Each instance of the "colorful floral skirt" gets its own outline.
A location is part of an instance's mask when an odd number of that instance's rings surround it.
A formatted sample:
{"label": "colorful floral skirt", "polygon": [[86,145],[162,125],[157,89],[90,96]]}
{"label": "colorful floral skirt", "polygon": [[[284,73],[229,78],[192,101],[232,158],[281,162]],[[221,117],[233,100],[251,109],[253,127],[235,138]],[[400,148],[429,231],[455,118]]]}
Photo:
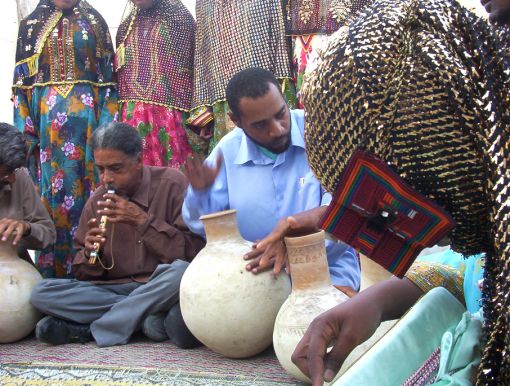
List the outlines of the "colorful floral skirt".
{"label": "colorful floral skirt", "polygon": [[185,129],[183,127],[184,114],[178,110],[168,108],[163,106],[146,103],[129,101],[121,103],[121,121],[126,123],[136,128],[141,136],[143,143],[143,161],[145,165],[160,166],[167,166],[175,168],[180,168],[191,153],[191,147],[189,143]]}
{"label": "colorful floral skirt", "polygon": [[83,207],[96,185],[97,179],[94,168],[93,155],[88,143],[94,129],[101,124],[113,121],[117,111],[116,91],[106,87],[99,88],[85,83],[75,85],[71,88],[37,87],[30,90],[17,90],[14,97],[14,120],[16,127],[25,133],[30,148],[29,159],[29,169],[42,198],[56,226],[57,237],[54,245],[36,254],[36,264],[44,277],[72,277],[71,266],[76,252],[73,246],[73,238],[77,228]]}

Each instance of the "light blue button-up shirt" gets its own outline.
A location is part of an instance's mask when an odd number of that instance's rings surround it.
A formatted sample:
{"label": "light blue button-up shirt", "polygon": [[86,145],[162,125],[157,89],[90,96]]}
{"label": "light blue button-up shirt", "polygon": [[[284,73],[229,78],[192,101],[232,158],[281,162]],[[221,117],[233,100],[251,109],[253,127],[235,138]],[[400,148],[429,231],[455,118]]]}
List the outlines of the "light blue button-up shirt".
{"label": "light blue button-up shirt", "polygon": [[[207,158],[206,162],[211,165],[215,163],[219,151],[224,157],[219,173],[214,182],[209,188],[202,190],[195,190],[190,186],[185,197],[182,213],[185,222],[192,231],[205,236],[204,228],[198,217],[202,215],[229,209],[236,209],[239,229],[244,239],[251,241],[260,240],[268,235],[282,218],[323,205],[327,205],[331,200],[331,195],[326,193],[310,169],[305,152],[304,135],[304,114],[302,110],[291,110],[291,144],[285,152],[278,154],[276,161],[263,154],[254,142],[249,139],[240,128],[236,128],[222,139]],[[360,281],[360,271],[358,259],[353,249],[342,243],[333,242],[328,240],[326,246],[330,273],[333,284],[347,286],[358,289]]]}

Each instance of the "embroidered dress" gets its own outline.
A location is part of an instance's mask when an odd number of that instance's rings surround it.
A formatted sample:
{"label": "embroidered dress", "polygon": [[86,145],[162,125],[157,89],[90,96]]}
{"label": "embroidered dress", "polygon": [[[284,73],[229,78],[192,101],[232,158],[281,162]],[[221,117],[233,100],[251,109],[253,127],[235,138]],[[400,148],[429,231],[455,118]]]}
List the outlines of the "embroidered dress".
{"label": "embroidered dress", "polygon": [[194,52],[195,22],[192,16],[180,0],[156,0],[150,9],[140,10],[128,3],[125,18],[121,24],[117,36],[117,59],[119,90],[119,110],[121,114],[121,120],[136,128],[143,139],[143,160],[146,165],[180,167],[191,153],[191,149],[183,123],[189,109],[191,100]]}
{"label": "embroidered dress", "polygon": [[327,36],[355,19],[364,8],[374,0],[287,0],[286,5],[286,26],[287,34],[292,36],[292,60],[294,76],[294,80],[296,85],[298,104],[298,108],[304,108],[300,93],[301,87],[305,73],[313,64],[317,56],[316,52],[318,48],[327,42]]}
{"label": "embroidered dress", "polygon": [[91,192],[95,189],[97,178],[94,170],[93,155],[87,141],[95,128],[104,123],[111,122],[117,111],[117,101],[115,85],[112,79],[112,67],[113,51],[107,25],[99,14],[84,0],[79,1],[73,9],[64,12],[55,8],[50,0],[41,0],[34,12],[20,23],[13,88],[14,97],[14,122],[17,128],[25,133],[29,147],[29,169],[44,202],[56,225],[57,236],[55,245],[42,251],[36,256],[36,264],[44,277],[62,277],[71,276],[71,264],[75,254],[72,242],[83,207]]}
{"label": "embroidered dress", "polygon": [[[483,281],[483,270],[485,259],[483,254],[473,255],[466,258],[450,249],[424,256],[419,256],[413,266],[424,267],[413,270],[420,275],[420,269],[424,269],[428,272],[423,275],[423,279],[430,275],[428,270],[434,270],[434,264],[440,264],[455,269],[463,278],[463,291],[465,304],[468,311],[472,313],[478,312],[481,306],[481,284]],[[432,281],[428,281],[429,285],[421,285],[417,284],[418,279],[414,280],[409,276],[412,275],[411,270],[406,273],[406,276],[421,288],[425,293],[431,289],[430,285],[435,286],[442,284]],[[449,289],[445,284],[443,286]],[[456,296],[458,295],[450,291]],[[441,280],[447,280],[444,278]]]}
{"label": "embroidered dress", "polygon": [[323,45],[327,40],[327,35],[321,34],[313,34],[311,35],[302,35],[293,37],[292,51],[293,55],[292,60],[293,60],[294,80],[296,87],[298,108],[304,109],[304,104],[303,104],[300,90],[304,79],[305,73],[314,63],[316,56],[317,48]]}
{"label": "embroidered dress", "polygon": [[287,34],[297,36],[315,34],[330,34],[336,31],[342,26],[347,24],[357,16],[372,0],[286,0],[286,10]]}
{"label": "embroidered dress", "polygon": [[[295,107],[295,94],[290,65],[290,42],[285,35],[284,11],[281,0],[197,0],[196,5],[197,32],[193,98],[191,106],[194,110],[202,106],[210,106],[215,117],[213,135],[209,149],[212,149],[221,138],[235,127],[226,114],[228,108],[225,99],[225,90],[228,82],[235,73],[250,67],[260,67],[271,71],[282,84],[282,91],[291,108]],[[192,132],[189,136],[195,136],[195,140],[200,142],[200,138]]]}

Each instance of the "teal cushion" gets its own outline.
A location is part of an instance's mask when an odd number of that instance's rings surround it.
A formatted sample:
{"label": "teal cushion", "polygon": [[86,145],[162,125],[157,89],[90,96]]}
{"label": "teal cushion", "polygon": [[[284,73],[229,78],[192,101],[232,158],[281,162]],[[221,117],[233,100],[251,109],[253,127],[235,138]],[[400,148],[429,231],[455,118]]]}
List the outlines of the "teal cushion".
{"label": "teal cushion", "polygon": [[333,384],[337,386],[361,386],[386,385],[390,386],[401,385],[417,370],[423,365],[432,354],[441,344],[443,333],[453,326],[457,326],[466,309],[459,301],[444,288],[439,287],[430,291],[425,295],[396,323],[394,327],[367,352]]}

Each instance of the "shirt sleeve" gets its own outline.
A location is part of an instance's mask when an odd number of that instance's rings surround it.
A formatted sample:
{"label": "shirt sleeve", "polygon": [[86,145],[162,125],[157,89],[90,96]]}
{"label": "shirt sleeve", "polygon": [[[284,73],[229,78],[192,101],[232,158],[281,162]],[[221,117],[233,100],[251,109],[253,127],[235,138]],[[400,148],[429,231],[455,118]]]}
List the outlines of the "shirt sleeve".
{"label": "shirt sleeve", "polygon": [[411,281],[425,293],[436,287],[444,287],[458,299],[463,305],[465,303],[463,288],[463,276],[460,271],[445,264],[435,262],[415,261],[404,276]]}
{"label": "shirt sleeve", "polygon": [[30,233],[22,239],[24,248],[39,250],[47,247],[55,241],[56,233],[54,224],[48,212],[37,193],[32,181],[24,169],[16,176],[22,180],[23,204],[23,219],[30,224]]}
{"label": "shirt sleeve", "polygon": [[326,240],[326,248],[328,264],[331,280],[334,285],[344,286],[348,286],[352,288],[356,291],[359,290],[361,277],[360,262],[357,254],[355,250],[345,243]]}
{"label": "shirt sleeve", "polygon": [[[200,216],[230,209],[228,190],[227,176],[225,164],[226,160],[223,160],[220,170],[214,182],[209,188],[201,190],[195,190],[190,186],[188,187],[182,208],[182,216],[185,223],[191,231],[205,238],[205,233],[203,225],[200,220]],[[217,146],[206,160],[206,164],[213,165],[216,161],[219,150]]]}
{"label": "shirt sleeve", "polygon": [[191,261],[205,244],[204,239],[199,235],[192,232],[185,224],[181,214],[184,196],[187,186],[187,181],[183,174],[181,179],[178,179],[173,182],[169,191],[165,191],[165,194],[171,202],[169,206],[170,209],[165,218],[159,215],[149,214],[147,221],[138,227],[143,242],[148,253],[153,254],[161,263],[170,263],[177,259]]}
{"label": "shirt sleeve", "polygon": [[330,204],[332,200],[332,196],[330,193],[324,192],[322,187],[321,186],[321,191],[323,192],[321,200],[321,206],[326,206]]}

